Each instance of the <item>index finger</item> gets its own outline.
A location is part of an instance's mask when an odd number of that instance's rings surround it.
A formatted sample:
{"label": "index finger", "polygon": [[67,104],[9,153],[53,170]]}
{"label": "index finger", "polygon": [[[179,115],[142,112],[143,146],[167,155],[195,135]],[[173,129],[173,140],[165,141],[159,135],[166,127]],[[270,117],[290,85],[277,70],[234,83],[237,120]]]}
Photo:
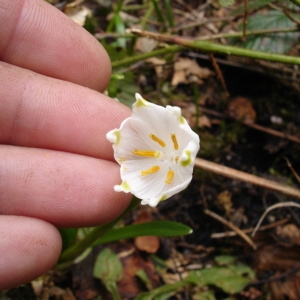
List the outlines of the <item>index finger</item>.
{"label": "index finger", "polygon": [[21,146],[58,150],[86,155],[104,159],[113,160],[113,153],[111,144],[106,139],[106,133],[110,130],[116,128],[130,113],[129,108],[114,100],[100,93],[90,89],[68,82],[46,77],[5,63],[0,62],[0,81],[1,85],[0,94],[0,143]]}
{"label": "index finger", "polygon": [[11,64],[51,77],[61,79],[102,91],[105,89],[109,80],[111,69],[110,60],[105,50],[97,40],[84,29],[70,19],[57,9],[49,4],[45,1],[37,0],[16,0],[12,1],[0,0],[0,59]]}

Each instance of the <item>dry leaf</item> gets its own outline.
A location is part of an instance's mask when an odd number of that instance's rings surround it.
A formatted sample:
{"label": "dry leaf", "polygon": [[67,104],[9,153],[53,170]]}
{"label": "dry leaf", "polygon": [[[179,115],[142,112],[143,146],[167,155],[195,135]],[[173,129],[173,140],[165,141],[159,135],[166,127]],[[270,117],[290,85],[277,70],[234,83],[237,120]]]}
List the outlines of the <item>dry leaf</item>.
{"label": "dry leaf", "polygon": [[251,102],[247,98],[241,97],[236,97],[229,103],[227,111],[228,115],[234,119],[244,121],[244,122],[249,124],[254,123],[256,118],[256,114],[255,110],[254,110]]}
{"label": "dry leaf", "polygon": [[288,224],[283,226],[278,226],[276,229],[276,235],[275,237],[278,243],[284,246],[289,247],[295,245],[300,245],[300,231],[298,227],[296,225],[292,224]]}
{"label": "dry leaf", "polygon": [[229,216],[231,212],[232,204],[231,198],[232,196],[230,192],[226,190],[223,190],[217,197],[217,205],[221,206],[225,211],[227,216]]}
{"label": "dry leaf", "polygon": [[78,0],[75,1],[70,3],[66,5],[64,9],[64,13],[75,22],[81,26],[84,26],[85,22],[87,17],[91,17],[92,16],[92,12],[88,7],[79,4],[84,1],[81,0],[77,1]]}
{"label": "dry leaf", "polygon": [[212,124],[211,123],[210,119],[205,115],[203,115],[199,117],[198,120],[198,125],[201,129],[201,127],[206,127],[210,128]]}
{"label": "dry leaf", "polygon": [[[134,49],[143,53],[148,53],[152,51],[156,47],[157,43],[158,42],[153,39],[150,39],[146,37],[142,37],[138,38],[135,44]],[[153,58],[155,58],[154,56]]]}
{"label": "dry leaf", "polygon": [[180,83],[186,84],[191,83],[196,83],[200,84],[204,82],[200,79],[203,79],[208,77],[213,74],[212,73],[208,68],[203,68],[198,65],[196,61],[188,58],[180,58],[175,62],[174,67],[174,72],[172,80],[172,85],[176,86]]}
{"label": "dry leaf", "polygon": [[[151,254],[156,253],[160,246],[160,241],[158,237],[156,236],[139,236],[134,239],[134,244],[136,248],[140,250]],[[150,214],[148,209],[141,209],[137,217],[135,224],[149,222],[153,220],[152,215]]]}
{"label": "dry leaf", "polygon": [[163,66],[166,62],[165,60],[157,58],[158,57],[153,57],[148,59],[147,58],[147,63],[148,62],[152,63],[155,70],[156,74],[158,78],[162,78],[163,72]]}

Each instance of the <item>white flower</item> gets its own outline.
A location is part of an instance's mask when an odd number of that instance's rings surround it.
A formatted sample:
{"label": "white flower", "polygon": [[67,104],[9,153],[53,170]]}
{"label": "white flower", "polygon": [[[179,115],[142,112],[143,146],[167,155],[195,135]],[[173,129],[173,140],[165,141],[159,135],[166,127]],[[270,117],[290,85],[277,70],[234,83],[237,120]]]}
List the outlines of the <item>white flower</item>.
{"label": "white flower", "polygon": [[106,137],[113,145],[115,159],[121,166],[121,173],[122,183],[114,187],[115,191],[130,192],[142,200],[141,204],[148,204],[153,207],[161,201],[166,199],[186,188],[190,182],[192,178],[195,157],[199,149],[199,137],[196,133],[192,131],[186,120],[181,115],[181,109],[178,107],[168,106],[165,108],[149,102],[144,99],[139,94],[135,94],[136,101],[133,105],[133,111],[132,116],[124,120],[119,129],[115,129],[107,133]]}

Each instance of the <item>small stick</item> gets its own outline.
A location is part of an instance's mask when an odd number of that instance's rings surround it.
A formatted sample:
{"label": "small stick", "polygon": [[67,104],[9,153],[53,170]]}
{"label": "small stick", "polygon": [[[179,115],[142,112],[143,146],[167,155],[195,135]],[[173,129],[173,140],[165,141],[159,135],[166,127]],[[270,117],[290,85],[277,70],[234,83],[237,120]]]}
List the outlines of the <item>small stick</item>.
{"label": "small stick", "polygon": [[[270,128],[265,127],[255,123],[249,123],[241,122],[245,125],[252,128],[269,134],[282,138],[287,139],[294,142],[299,143],[300,143],[300,139],[298,137],[287,134],[284,133]],[[226,118],[227,116],[224,114],[218,112],[211,109],[206,108],[202,106],[201,105],[201,109],[202,111],[215,116],[222,118]]]}
{"label": "small stick", "polygon": [[286,207],[291,207],[289,206],[300,208],[300,204],[293,202],[286,202],[282,203],[278,203],[271,206],[266,210],[259,220],[251,236],[253,237],[255,235],[261,224],[266,215],[272,210],[277,208]]}
{"label": "small stick", "polygon": [[226,97],[227,99],[230,95],[228,91],[226,83],[222,72],[213,54],[211,52],[209,55],[209,58],[216,72],[218,78],[221,83],[221,84],[226,95]]}
{"label": "small stick", "polygon": [[233,224],[217,214],[207,209],[204,210],[205,214],[206,214],[212,217],[220,222],[234,231],[243,239],[255,250],[257,249],[257,248],[253,241],[240,229]]}
{"label": "small stick", "polygon": [[[227,232],[215,233],[211,234],[211,238],[217,239],[221,238],[232,237],[236,236],[238,234],[234,231],[225,231]],[[286,223],[290,220],[289,218],[285,218],[285,219],[280,220],[271,224],[265,225],[260,227],[258,231],[262,231],[270,229],[279,225],[285,224]],[[243,230],[242,230],[245,234],[253,232],[254,228],[248,228]]]}
{"label": "small stick", "polygon": [[288,158],[285,157],[285,159],[287,163],[288,166],[300,184],[300,177],[297,173],[288,159]]}
{"label": "small stick", "polygon": [[244,4],[244,10],[243,25],[243,33],[242,40],[245,41],[246,41],[246,32],[248,20],[248,0],[243,0]]}
{"label": "small stick", "polygon": [[300,190],[294,188],[283,184],[260,177],[250,174],[237,170],[215,163],[199,158],[195,158],[195,166],[200,168],[220,175],[239,180],[255,185],[282,193],[287,195],[293,197],[300,199]]}

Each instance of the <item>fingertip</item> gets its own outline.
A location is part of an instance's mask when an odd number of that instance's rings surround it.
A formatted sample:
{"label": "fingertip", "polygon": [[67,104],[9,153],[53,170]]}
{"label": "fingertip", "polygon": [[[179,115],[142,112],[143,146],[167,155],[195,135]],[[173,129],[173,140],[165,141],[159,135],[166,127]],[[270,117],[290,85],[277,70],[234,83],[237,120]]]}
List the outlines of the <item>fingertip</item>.
{"label": "fingertip", "polygon": [[110,78],[111,72],[111,65],[109,56],[103,46],[89,33],[83,28],[74,22],[56,8],[45,1],[39,0],[26,0],[10,1],[0,0],[0,27],[5,29],[1,32],[0,55],[2,61],[51,77],[68,81],[88,87],[96,90],[103,91],[106,87]]}
{"label": "fingertip", "polygon": [[41,220],[27,217],[17,216],[0,216],[0,231],[1,235],[0,252],[0,290],[7,289],[27,282],[34,279],[43,274],[54,266],[60,256],[62,245],[61,237],[57,229],[51,224]]}

